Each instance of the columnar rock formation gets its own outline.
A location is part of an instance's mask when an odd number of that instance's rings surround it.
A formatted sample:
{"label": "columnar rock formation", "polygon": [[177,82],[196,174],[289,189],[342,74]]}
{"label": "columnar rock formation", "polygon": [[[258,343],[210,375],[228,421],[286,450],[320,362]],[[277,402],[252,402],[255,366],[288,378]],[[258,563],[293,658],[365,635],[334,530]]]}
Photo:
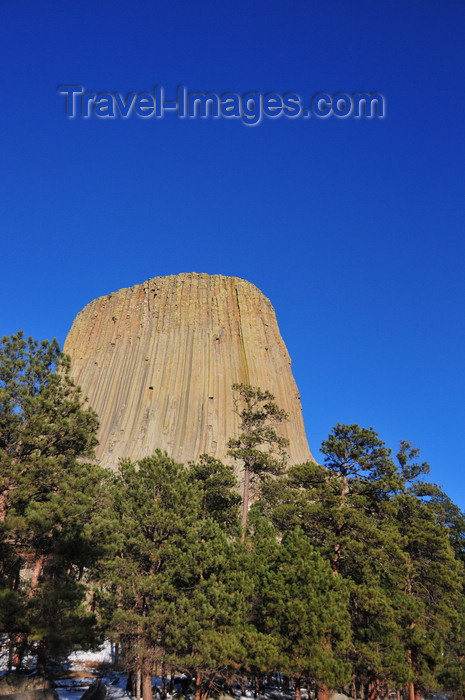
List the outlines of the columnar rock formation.
{"label": "columnar rock formation", "polygon": [[297,463],[312,459],[305,434],[298,391],[290,367],[290,358],[280,334],[272,305],[254,285],[235,277],[191,273],[151,279],[146,282],[91,301],[76,317],[64,347],[72,361],[72,375],[100,419],[98,459],[103,466],[114,468],[121,456],[137,460],[160,447],[178,461],[186,462],[206,453],[222,459],[227,457],[227,439],[238,434],[239,420],[234,412],[232,383],[247,383],[273,392],[278,404],[288,412],[289,420],[278,428],[290,441],[290,463]]}

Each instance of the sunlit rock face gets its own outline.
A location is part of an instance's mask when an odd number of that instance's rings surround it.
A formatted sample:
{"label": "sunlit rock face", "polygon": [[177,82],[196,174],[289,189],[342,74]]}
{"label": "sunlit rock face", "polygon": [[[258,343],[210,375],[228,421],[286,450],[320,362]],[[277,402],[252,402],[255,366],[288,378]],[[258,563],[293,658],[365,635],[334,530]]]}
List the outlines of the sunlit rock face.
{"label": "sunlit rock face", "polygon": [[278,405],[288,412],[289,420],[279,426],[279,432],[290,440],[290,464],[312,460],[305,433],[299,395],[290,367],[290,358],[279,331],[274,310],[269,300],[251,283],[235,277],[190,273],[150,279],[143,283],[94,300],[77,315],[63,349],[71,356],[73,377],[99,416],[97,459],[104,467],[115,468],[121,456],[137,460],[161,448],[177,461],[186,462],[197,459],[203,452],[221,459],[227,459],[227,440],[238,434],[239,420],[234,411],[232,383],[247,383],[273,392]]}

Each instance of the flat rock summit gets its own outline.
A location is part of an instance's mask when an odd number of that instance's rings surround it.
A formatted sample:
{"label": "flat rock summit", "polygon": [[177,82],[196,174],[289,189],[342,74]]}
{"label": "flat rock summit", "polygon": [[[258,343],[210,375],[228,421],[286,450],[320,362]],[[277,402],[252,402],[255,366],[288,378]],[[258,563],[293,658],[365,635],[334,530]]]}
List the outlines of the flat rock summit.
{"label": "flat rock summit", "polygon": [[235,277],[190,273],[150,279],[143,283],[93,300],[77,315],[63,348],[71,357],[73,377],[99,416],[100,425],[96,455],[101,466],[115,468],[121,456],[137,460],[161,448],[177,461],[188,462],[205,453],[227,461],[227,441],[239,433],[239,418],[234,412],[232,383],[247,383],[273,393],[278,405],[288,412],[289,420],[279,426],[279,432],[290,439],[290,464],[312,460],[305,433],[299,394],[291,370],[291,361],[279,331],[274,310],[270,302],[253,284]]}

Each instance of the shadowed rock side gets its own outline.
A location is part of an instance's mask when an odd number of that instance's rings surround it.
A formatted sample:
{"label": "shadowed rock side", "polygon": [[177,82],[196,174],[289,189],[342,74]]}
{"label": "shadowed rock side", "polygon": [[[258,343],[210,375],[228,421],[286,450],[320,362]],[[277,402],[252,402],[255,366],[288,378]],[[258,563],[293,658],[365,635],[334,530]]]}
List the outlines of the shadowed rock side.
{"label": "shadowed rock side", "polygon": [[226,457],[228,439],[238,433],[238,419],[233,410],[232,383],[247,383],[273,392],[277,403],[289,413],[290,419],[278,429],[289,439],[291,464],[312,459],[305,434],[298,391],[290,367],[290,358],[280,334],[272,304],[255,286],[241,279],[216,275],[190,273],[151,279],[146,282],[92,301],[76,317],[64,347],[72,361],[72,376],[99,416],[100,424],[97,458],[103,466],[114,468],[121,456],[138,460],[161,448],[177,461],[186,462],[206,453],[221,459]]}

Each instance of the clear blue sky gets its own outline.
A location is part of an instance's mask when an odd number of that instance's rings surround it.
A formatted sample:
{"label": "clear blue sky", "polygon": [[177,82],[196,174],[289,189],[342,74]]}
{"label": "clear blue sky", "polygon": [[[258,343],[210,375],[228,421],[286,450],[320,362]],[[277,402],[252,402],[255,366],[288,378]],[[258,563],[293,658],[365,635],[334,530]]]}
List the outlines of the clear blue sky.
{"label": "clear blue sky", "polygon": [[[56,336],[62,344],[76,313],[93,298],[156,276],[190,271],[236,275],[255,283],[273,302],[302,397],[308,437],[314,454],[336,421],[374,427],[392,449],[402,438],[414,442],[432,467],[432,477],[465,509],[464,440],[465,169],[465,2],[461,0],[218,0],[211,2],[184,0],[84,0],[74,1],[0,0],[1,107],[0,111],[2,254],[0,334],[9,334],[21,328],[38,339]],[[180,83],[192,91],[297,93],[307,100],[318,92],[380,92],[386,97],[386,119],[266,119],[253,128],[234,120],[180,120],[170,113],[163,119],[67,119],[58,84],[82,84],[89,92],[151,92],[157,83],[173,94]]]}

